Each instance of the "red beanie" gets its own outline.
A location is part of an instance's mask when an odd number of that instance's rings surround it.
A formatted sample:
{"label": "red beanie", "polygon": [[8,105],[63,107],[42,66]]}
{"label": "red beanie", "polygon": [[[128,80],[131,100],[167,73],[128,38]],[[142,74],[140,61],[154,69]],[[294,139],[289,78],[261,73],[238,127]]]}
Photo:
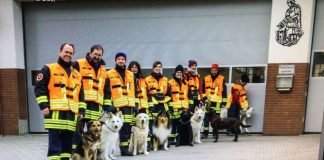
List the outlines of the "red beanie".
{"label": "red beanie", "polygon": [[217,69],[218,71],[218,64],[212,64],[211,69]]}

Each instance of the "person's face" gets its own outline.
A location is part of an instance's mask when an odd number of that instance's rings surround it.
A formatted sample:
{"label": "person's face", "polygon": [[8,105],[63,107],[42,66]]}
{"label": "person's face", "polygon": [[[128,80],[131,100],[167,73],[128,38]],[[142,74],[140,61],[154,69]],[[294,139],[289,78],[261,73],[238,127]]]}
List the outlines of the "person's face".
{"label": "person's face", "polygon": [[124,66],[125,66],[126,61],[124,57],[122,56],[120,56],[116,58],[116,62],[117,66],[123,67]]}
{"label": "person's face", "polygon": [[103,54],[102,50],[101,49],[97,50],[99,49],[94,49],[93,52],[92,51],[89,55],[91,60],[95,63],[99,63],[101,61]]}
{"label": "person's face", "polygon": [[179,79],[182,78],[182,72],[181,71],[177,71],[175,75],[177,79],[178,77]]}
{"label": "person's face", "polygon": [[139,73],[138,72],[138,67],[134,64],[135,65],[131,66],[131,72],[133,72],[135,74]]}
{"label": "person's face", "polygon": [[195,64],[189,67],[194,71],[197,69],[197,65]]}
{"label": "person's face", "polygon": [[62,60],[68,63],[71,62],[74,52],[73,48],[71,48],[73,47],[67,44],[65,44],[65,45],[61,51],[60,50],[59,56]]}
{"label": "person's face", "polygon": [[162,64],[158,64],[153,68],[153,72],[156,73],[161,73],[162,66],[160,65]]}
{"label": "person's face", "polygon": [[216,69],[211,69],[211,73],[214,77],[218,72],[218,70]]}

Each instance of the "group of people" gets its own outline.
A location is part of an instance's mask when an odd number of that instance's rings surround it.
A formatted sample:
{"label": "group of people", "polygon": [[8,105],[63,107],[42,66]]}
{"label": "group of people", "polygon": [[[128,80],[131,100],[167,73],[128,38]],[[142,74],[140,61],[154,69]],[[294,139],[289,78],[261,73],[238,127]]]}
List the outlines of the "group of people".
{"label": "group of people", "polygon": [[[169,144],[175,144],[176,131],[176,127],[179,122],[180,114],[183,110],[189,110],[194,112],[194,108],[202,102],[208,104],[210,112],[220,113],[222,107],[229,108],[228,116],[239,118],[240,109],[246,109],[248,105],[244,85],[250,81],[247,75],[243,74],[240,81],[234,83],[228,95],[225,83],[225,78],[219,73],[217,64],[212,64],[210,74],[202,79],[197,71],[197,61],[193,60],[189,60],[187,72],[185,72],[183,66],[179,65],[175,68],[174,75],[170,80],[162,74],[162,64],[159,60],[153,63],[152,73],[146,77],[142,74],[141,65],[135,61],[131,61],[126,69],[126,63],[127,57],[125,53],[120,52],[115,55],[115,67],[106,72],[105,63],[103,59],[104,50],[101,45],[93,45],[84,58],[72,62],[75,50],[74,45],[70,43],[63,43],[60,48],[57,62],[45,65],[37,76],[34,90],[38,104],[44,117],[44,126],[48,131],[49,142],[48,147],[48,159],[69,159],[78,140],[75,134],[76,125],[79,118],[84,125],[91,120],[99,120],[103,113],[122,111],[124,124],[120,132],[120,150],[122,156],[132,156],[128,149],[133,119],[135,114],[140,113],[145,113],[149,115],[149,125],[151,132],[153,120],[160,111],[168,111],[171,115],[172,130],[169,136]],[[208,117],[205,118],[203,138],[208,137],[209,129]],[[151,142],[151,133],[148,139]]]}

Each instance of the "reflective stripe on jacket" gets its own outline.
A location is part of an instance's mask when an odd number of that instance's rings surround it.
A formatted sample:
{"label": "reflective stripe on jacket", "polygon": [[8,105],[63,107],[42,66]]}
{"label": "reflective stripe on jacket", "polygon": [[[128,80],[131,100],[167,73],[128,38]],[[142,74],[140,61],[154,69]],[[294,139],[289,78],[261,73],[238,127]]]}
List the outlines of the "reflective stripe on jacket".
{"label": "reflective stripe on jacket", "polygon": [[182,82],[181,86],[179,86],[178,82],[175,81],[177,80],[172,79],[168,82],[171,88],[171,92],[172,102],[170,102],[170,106],[171,106],[175,109],[179,109],[183,108],[188,109],[189,105],[188,92],[188,88],[187,84],[186,84]]}
{"label": "reflective stripe on jacket", "polygon": [[57,110],[66,111],[70,110],[75,113],[78,113],[79,105],[79,95],[81,87],[81,74],[76,70],[71,67],[71,73],[69,77],[68,76],[65,70],[58,63],[55,63],[46,65],[50,70],[50,80],[48,86],[49,94],[50,106],[50,110]]}
{"label": "reflective stripe on jacket", "polygon": [[121,76],[119,74],[115,69],[112,69],[107,72],[107,75],[110,81],[111,98],[112,100],[113,106],[118,108],[119,107],[124,107],[126,106],[135,107],[135,87],[134,76],[132,72],[127,70],[125,70],[125,80],[122,80]]}
{"label": "reflective stripe on jacket", "polygon": [[79,59],[78,62],[80,70],[80,74],[82,75],[82,81],[84,90],[85,100],[86,101],[92,101],[97,103],[101,105],[103,105],[104,92],[104,88],[106,77],[106,72],[105,68],[101,65],[98,70],[97,75],[96,74],[94,68],[90,65],[86,59]]}
{"label": "reflective stripe on jacket", "polygon": [[222,95],[223,89],[224,77],[222,75],[218,75],[216,79],[213,82],[211,75],[209,75],[204,78],[205,86],[205,93],[202,95],[208,97],[211,102],[214,102],[219,103],[223,102]]}

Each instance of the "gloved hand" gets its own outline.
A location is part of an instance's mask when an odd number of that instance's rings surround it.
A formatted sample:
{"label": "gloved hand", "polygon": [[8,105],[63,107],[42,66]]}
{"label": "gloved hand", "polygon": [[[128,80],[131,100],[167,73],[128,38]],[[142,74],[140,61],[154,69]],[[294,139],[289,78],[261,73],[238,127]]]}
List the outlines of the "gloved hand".
{"label": "gloved hand", "polygon": [[169,112],[171,113],[175,112],[174,111],[173,107],[169,107]]}
{"label": "gloved hand", "polygon": [[152,113],[154,111],[154,107],[150,107],[148,108],[150,113]]}
{"label": "gloved hand", "polygon": [[154,95],[155,99],[158,101],[162,101],[166,98],[165,97],[162,93],[158,93]]}

